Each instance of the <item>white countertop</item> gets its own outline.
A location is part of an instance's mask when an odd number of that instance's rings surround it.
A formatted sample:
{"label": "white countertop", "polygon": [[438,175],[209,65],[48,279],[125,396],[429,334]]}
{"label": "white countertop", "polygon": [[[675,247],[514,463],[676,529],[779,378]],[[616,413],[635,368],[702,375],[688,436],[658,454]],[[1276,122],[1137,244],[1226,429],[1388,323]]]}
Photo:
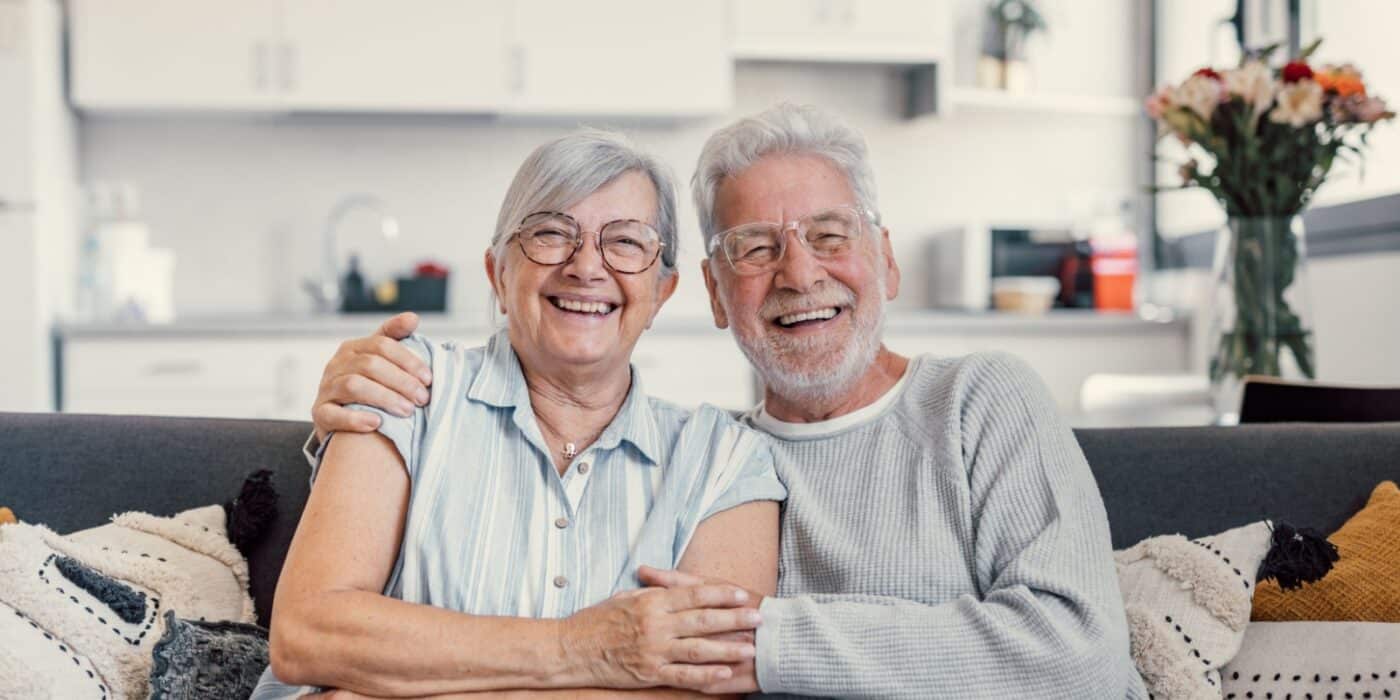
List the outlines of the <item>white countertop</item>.
{"label": "white countertop", "polygon": [[[1128,334],[1184,332],[1188,317],[1179,311],[1162,320],[1149,320],[1132,313],[1097,313],[1092,311],[1060,310],[1035,317],[1007,313],[922,310],[891,311],[886,319],[885,332],[892,335],[935,333],[964,334]],[[59,323],[53,330],[59,339],[239,336],[325,336],[352,338],[368,334],[391,315],[373,314],[298,315],[294,314],[229,314],[186,317],[169,324],[125,323]],[[423,314],[420,329],[428,335],[439,337],[479,335],[490,330],[490,321],[482,315]],[[708,316],[669,316],[661,315],[651,331],[671,335],[719,333]]]}

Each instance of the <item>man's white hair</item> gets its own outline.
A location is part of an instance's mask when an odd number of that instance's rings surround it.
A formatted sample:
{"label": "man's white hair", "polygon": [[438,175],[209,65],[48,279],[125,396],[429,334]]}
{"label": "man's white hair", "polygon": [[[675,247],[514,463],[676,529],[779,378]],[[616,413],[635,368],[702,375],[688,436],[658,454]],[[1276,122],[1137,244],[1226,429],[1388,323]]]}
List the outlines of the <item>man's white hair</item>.
{"label": "man's white hair", "polygon": [[720,232],[714,207],[718,189],[726,177],[739,174],[764,156],[772,154],[806,154],[825,158],[842,171],[857,198],[857,204],[878,218],[875,181],[868,159],[867,145],[861,135],[835,117],[812,106],[780,103],[762,112],[740,120],[713,134],[703,148],[691,183],[706,251],[712,238]]}

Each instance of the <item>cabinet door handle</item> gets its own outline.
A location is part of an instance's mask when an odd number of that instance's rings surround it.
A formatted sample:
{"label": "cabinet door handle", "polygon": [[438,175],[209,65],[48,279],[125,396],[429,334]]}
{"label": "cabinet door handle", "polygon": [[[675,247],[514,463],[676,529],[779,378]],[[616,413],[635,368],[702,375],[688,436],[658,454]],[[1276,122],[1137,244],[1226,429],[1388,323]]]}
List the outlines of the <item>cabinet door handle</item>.
{"label": "cabinet door handle", "polygon": [[290,41],[284,41],[279,44],[279,68],[280,88],[282,92],[290,92],[296,89],[297,81],[297,55],[296,46]]}
{"label": "cabinet door handle", "polygon": [[267,41],[257,41],[252,48],[252,84],[255,91],[264,92],[268,90],[269,49]]}

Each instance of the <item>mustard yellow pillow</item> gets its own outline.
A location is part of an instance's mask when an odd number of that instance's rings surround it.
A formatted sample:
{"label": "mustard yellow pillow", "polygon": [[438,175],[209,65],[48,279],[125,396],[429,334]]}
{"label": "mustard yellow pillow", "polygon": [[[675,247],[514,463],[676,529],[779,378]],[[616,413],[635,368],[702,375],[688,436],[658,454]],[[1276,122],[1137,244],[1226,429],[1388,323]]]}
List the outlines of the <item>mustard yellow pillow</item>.
{"label": "mustard yellow pillow", "polygon": [[1337,546],[1340,558],[1323,580],[1285,593],[1275,581],[1261,582],[1257,587],[1253,600],[1252,619],[1268,621],[1347,621],[1400,622],[1400,489],[1394,481],[1384,481],[1374,489],[1366,506],[1327,539]]}
{"label": "mustard yellow pillow", "polygon": [[8,524],[17,522],[17,519],[13,512],[8,508],[0,507],[0,525]]}

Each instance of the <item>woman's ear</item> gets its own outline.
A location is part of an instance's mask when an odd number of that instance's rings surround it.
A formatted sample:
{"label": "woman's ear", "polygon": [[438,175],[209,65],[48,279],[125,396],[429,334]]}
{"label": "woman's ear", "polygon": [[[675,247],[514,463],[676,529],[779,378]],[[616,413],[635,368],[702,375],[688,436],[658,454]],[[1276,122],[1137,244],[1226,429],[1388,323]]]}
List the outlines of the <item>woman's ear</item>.
{"label": "woman's ear", "polygon": [[664,276],[658,281],[658,292],[651,316],[648,320],[646,328],[650,328],[652,323],[662,307],[673,295],[677,287],[679,279],[679,270],[672,270],[670,274],[660,273]]}
{"label": "woman's ear", "polygon": [[495,295],[499,310],[503,315],[507,312],[504,304],[504,300],[502,280],[498,279],[497,270],[496,259],[492,250],[488,248],[484,255],[484,261],[485,271],[493,291]]}

